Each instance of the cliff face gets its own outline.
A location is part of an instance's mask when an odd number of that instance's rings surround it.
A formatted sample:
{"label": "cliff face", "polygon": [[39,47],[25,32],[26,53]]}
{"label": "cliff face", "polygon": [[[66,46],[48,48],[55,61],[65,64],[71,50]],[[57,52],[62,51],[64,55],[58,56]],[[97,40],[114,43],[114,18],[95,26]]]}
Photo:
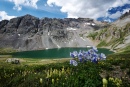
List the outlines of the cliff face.
{"label": "cliff face", "polygon": [[86,18],[80,18],[76,19],[72,18],[59,19],[53,18],[46,18],[40,19],[30,15],[21,16],[21,17],[14,18],[8,21],[9,20],[4,20],[0,22],[0,48],[10,48],[15,49],[20,51],[33,50],[47,49],[65,47],[81,47],[92,46],[94,45],[100,47],[107,47],[111,49],[116,50],[129,46],[130,42],[130,11],[123,15],[116,21],[113,23],[109,24],[104,22],[104,23],[96,21],[92,19]]}
{"label": "cliff face", "polygon": [[86,39],[86,35],[93,31],[98,30],[102,28],[106,27],[109,25],[99,22],[92,20],[94,19],[84,18],[80,18],[76,19],[70,18],[61,19],[51,18],[46,18],[40,19],[30,15],[25,15],[25,16],[14,18],[9,21],[8,20],[4,20],[0,22],[0,48],[11,48],[16,49],[21,51],[30,50],[35,50],[52,48],[69,47],[85,47],[89,45],[93,45],[93,43],[87,37]]}

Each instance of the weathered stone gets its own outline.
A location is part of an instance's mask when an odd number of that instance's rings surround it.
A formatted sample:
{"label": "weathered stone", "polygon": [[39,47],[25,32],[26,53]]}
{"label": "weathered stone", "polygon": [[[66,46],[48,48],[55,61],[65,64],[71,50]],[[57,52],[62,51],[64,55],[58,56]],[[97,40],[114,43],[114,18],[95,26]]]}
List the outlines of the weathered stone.
{"label": "weathered stone", "polygon": [[[100,22],[100,23],[92,19],[86,18],[77,18],[79,19],[71,18],[60,19],[54,18],[48,18],[46,17],[42,19],[32,16],[28,14],[27,15],[11,19],[8,23],[8,21],[1,21],[0,24],[0,47],[7,47],[5,48],[11,47],[14,49],[25,51],[28,50],[35,50],[48,48],[65,47],[75,47],[73,46],[81,47],[85,47],[88,45],[92,45],[92,42],[89,40],[83,37],[80,37],[79,34],[83,32],[85,32],[89,33],[89,31],[97,30],[103,27],[104,26],[106,26],[107,25]],[[90,25],[87,25],[87,23],[90,23]],[[91,25],[94,24],[95,24],[95,26]]]}
{"label": "weathered stone", "polygon": [[3,27],[10,21],[6,20],[4,20],[0,22],[0,33],[4,33],[6,30],[7,29]]}
{"label": "weathered stone", "polygon": [[4,20],[0,22],[0,29],[6,25],[9,21],[8,20]]}
{"label": "weathered stone", "polygon": [[18,64],[20,63],[20,60],[15,58],[8,58],[6,61],[7,63]]}

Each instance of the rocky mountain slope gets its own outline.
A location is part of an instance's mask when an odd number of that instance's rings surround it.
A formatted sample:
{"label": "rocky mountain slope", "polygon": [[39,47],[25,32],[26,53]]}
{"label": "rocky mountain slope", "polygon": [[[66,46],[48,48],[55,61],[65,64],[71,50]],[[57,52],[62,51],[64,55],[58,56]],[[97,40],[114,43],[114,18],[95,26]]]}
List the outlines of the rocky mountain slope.
{"label": "rocky mountain slope", "polygon": [[86,37],[91,38],[92,41],[96,43],[94,44],[97,45],[99,47],[106,47],[116,51],[120,51],[122,49],[126,49],[124,48],[130,47],[130,11],[128,12],[127,12],[123,15],[116,21],[110,24],[110,26],[106,28],[100,30],[94,31],[96,32],[91,33]]}
{"label": "rocky mountain slope", "polygon": [[70,47],[78,47],[95,46],[108,48],[113,50],[118,51],[125,48],[130,47],[130,11],[123,15],[116,21],[112,23],[100,22],[94,20],[89,18],[80,18],[76,19],[72,18],[59,19],[53,18],[44,18],[40,19],[36,17],[32,16],[28,14],[27,15],[11,19],[12,20],[4,20],[0,22],[0,48],[8,48],[15,49],[21,51],[32,50],[49,49],[53,48]]}
{"label": "rocky mountain slope", "polygon": [[72,18],[59,19],[53,18],[46,18],[40,19],[35,17],[28,14],[27,15],[11,19],[12,20],[4,20],[0,22],[0,48],[9,48],[16,49],[20,51],[33,50],[48,49],[52,48],[69,47],[81,47],[92,46],[94,45],[90,38],[86,38],[86,37],[89,33],[109,26],[109,24],[96,21],[92,19],[86,18],[80,18],[76,19]]}

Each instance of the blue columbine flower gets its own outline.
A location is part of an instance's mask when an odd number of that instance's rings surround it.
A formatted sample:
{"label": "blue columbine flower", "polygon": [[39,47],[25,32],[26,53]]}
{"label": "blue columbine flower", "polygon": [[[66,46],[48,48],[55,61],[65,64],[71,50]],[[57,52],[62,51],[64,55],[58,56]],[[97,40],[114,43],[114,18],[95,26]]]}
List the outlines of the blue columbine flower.
{"label": "blue columbine flower", "polygon": [[70,60],[70,64],[73,64],[73,60]]}
{"label": "blue columbine flower", "polygon": [[92,47],[92,48],[94,52],[98,52],[97,48],[96,47]]}
{"label": "blue columbine flower", "polygon": [[[106,55],[102,53],[101,54],[97,54],[98,51],[96,47],[92,47],[92,49],[90,49],[87,51],[82,51],[80,50],[79,52],[75,51],[71,53],[70,51],[70,56],[73,58],[78,58],[79,61],[83,63],[83,61],[90,61],[94,63],[98,63],[98,59],[103,60],[107,59],[106,58]],[[77,66],[78,64],[76,60],[70,60],[70,64],[73,64],[71,65]]]}
{"label": "blue columbine flower", "polygon": [[78,56],[78,52],[76,51],[73,52],[74,57],[77,57]]}
{"label": "blue columbine flower", "polygon": [[95,56],[92,61],[94,63],[98,63],[98,60]]}
{"label": "blue columbine flower", "polygon": [[104,53],[100,53],[102,54],[100,55],[103,60],[106,59],[106,55]]}
{"label": "blue columbine flower", "polygon": [[79,57],[79,61],[82,62],[83,58],[82,60],[82,57]]}
{"label": "blue columbine flower", "polygon": [[78,65],[77,61],[73,60],[70,60],[70,64],[74,65],[72,66],[77,66]]}
{"label": "blue columbine flower", "polygon": [[70,56],[73,58],[75,58],[74,54],[70,52]]}
{"label": "blue columbine flower", "polygon": [[77,61],[74,60],[73,62],[73,66],[77,66],[78,65]]}

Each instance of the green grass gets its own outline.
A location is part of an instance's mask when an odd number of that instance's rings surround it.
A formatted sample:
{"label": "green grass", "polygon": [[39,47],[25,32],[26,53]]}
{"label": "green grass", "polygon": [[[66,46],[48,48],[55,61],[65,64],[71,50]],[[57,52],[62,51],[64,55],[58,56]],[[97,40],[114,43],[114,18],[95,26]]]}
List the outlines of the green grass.
{"label": "green grass", "polygon": [[[92,62],[81,63],[77,65],[79,66],[73,66],[69,64],[69,58],[63,59],[38,59],[24,58],[20,58],[21,63],[20,64],[16,64],[6,63],[5,60],[9,58],[8,57],[0,58],[0,87],[103,87],[102,79],[105,78],[106,78],[108,82],[107,86],[110,87],[130,87],[130,55],[130,50],[127,50],[119,53],[115,53],[107,56],[107,60],[101,61],[97,64],[91,63]],[[111,78],[114,80],[109,80]],[[117,84],[119,85],[121,86],[117,86]]]}
{"label": "green grass", "polygon": [[98,34],[98,32],[92,32],[94,33],[90,33],[87,37],[91,37],[94,41],[95,39]]}
{"label": "green grass", "polygon": [[107,44],[104,40],[100,42],[97,46],[98,47],[106,46]]}
{"label": "green grass", "polygon": [[[0,87],[102,87],[103,83],[102,82],[102,78],[106,78],[108,81],[107,87],[130,87],[130,80],[129,82],[130,76],[130,51],[124,51],[126,52],[117,53],[110,55],[107,58],[107,60],[101,61],[97,64],[96,64],[89,62],[83,63],[79,63],[78,66],[73,66],[69,64],[69,59],[65,60],[67,59],[56,60],[58,59],[49,60],[45,59],[46,60],[36,59],[21,59],[21,63],[16,65],[14,64],[7,63],[3,62],[8,58],[1,58],[0,61]],[[117,86],[118,80],[119,81],[121,81],[118,85],[120,85],[121,86]],[[109,80],[110,78],[114,79],[113,81]],[[56,61],[50,63],[49,61]]]}
{"label": "green grass", "polygon": [[[45,60],[45,58],[43,59],[29,58],[16,58],[20,60],[20,64],[19,63],[18,67],[20,65],[20,66],[31,65],[42,65],[54,63],[62,63],[70,60],[70,58],[66,58],[56,59],[50,59],[46,58]],[[11,67],[10,65],[11,65],[18,66],[16,65],[14,64],[4,62],[9,58],[7,57],[7,56],[5,57],[6,56],[0,58],[0,60],[1,64],[0,62],[0,66],[4,66]],[[10,58],[12,57],[8,57]]]}
{"label": "green grass", "polygon": [[0,48],[0,54],[6,54],[9,53],[7,54],[11,53],[16,52],[16,50],[12,48]]}
{"label": "green grass", "polygon": [[112,54],[107,57],[111,58],[109,57],[116,58],[124,58],[127,59],[125,58],[129,59],[130,58],[129,54],[130,56],[130,50],[125,50],[125,51],[113,54]]}
{"label": "green grass", "polygon": [[126,51],[124,52],[130,51],[130,45],[129,45],[124,48],[120,50],[122,51]]}

